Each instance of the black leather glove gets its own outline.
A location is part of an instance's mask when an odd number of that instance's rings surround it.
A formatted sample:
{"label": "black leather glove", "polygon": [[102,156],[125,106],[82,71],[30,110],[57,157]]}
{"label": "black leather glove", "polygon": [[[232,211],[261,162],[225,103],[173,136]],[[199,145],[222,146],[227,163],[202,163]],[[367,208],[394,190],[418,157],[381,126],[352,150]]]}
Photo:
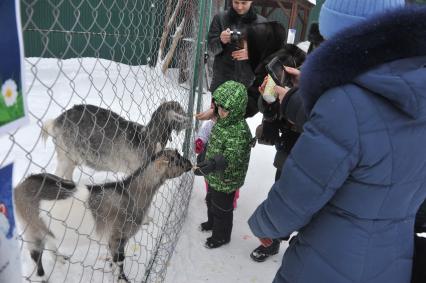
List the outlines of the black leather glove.
{"label": "black leather glove", "polygon": [[228,162],[226,160],[223,155],[217,155],[212,158],[208,160],[205,160],[195,166],[199,167],[195,171],[194,169],[194,174],[200,176],[204,176],[209,174],[213,172],[223,172],[226,168],[228,166]]}

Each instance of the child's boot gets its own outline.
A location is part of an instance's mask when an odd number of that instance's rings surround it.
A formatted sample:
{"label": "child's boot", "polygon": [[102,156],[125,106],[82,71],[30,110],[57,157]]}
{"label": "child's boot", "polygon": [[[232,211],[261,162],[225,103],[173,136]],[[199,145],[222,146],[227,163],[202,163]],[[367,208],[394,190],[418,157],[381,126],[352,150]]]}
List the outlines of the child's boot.
{"label": "child's boot", "polygon": [[250,255],[250,256],[253,260],[257,262],[261,262],[265,261],[268,257],[276,254],[279,252],[280,244],[280,240],[276,239],[273,239],[272,244],[266,247],[262,245],[261,245],[255,249],[253,251]]}
{"label": "child's boot", "polygon": [[206,242],[205,243],[205,247],[210,249],[217,248],[230,242],[230,240],[221,239],[217,239],[212,236],[212,237],[207,238]]}
{"label": "child's boot", "polygon": [[211,231],[213,227],[213,222],[206,221],[206,222],[201,223],[199,229],[200,231],[204,232]]}

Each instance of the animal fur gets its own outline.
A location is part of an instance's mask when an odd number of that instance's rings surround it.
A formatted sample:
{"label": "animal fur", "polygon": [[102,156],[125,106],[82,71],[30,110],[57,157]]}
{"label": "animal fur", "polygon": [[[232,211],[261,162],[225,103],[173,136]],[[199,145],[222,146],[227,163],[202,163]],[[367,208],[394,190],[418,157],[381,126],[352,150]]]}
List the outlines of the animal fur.
{"label": "animal fur", "polygon": [[150,122],[146,126],[124,119],[112,111],[92,105],[76,105],[52,120],[46,121],[43,125],[42,136],[45,141],[51,135],[54,140],[58,163],[55,175],[71,180],[74,169],[78,165],[85,165],[96,170],[130,173],[134,171],[150,156],[154,153],[164,149],[173,131],[179,131],[191,126],[191,121],[179,103],[172,101],[161,104],[152,115]]}
{"label": "animal fur", "polygon": [[[42,255],[46,242],[55,236],[40,216],[40,201],[59,201],[73,198],[79,199],[90,212],[95,224],[96,232],[100,235],[106,236],[108,240],[108,246],[114,262],[119,268],[119,279],[127,280],[123,270],[123,264],[125,256],[124,249],[127,241],[137,233],[147,212],[153,197],[165,180],[177,177],[193,168],[191,162],[174,150],[165,150],[156,154],[142,167],[138,169],[126,179],[120,182],[114,182],[98,185],[78,186],[74,183],[51,174],[44,173],[30,176],[16,187],[14,195],[15,205],[18,218],[23,227],[23,238],[28,244],[32,260],[37,264],[37,275],[43,277],[45,273],[42,262]],[[71,209],[70,213],[80,213]]]}

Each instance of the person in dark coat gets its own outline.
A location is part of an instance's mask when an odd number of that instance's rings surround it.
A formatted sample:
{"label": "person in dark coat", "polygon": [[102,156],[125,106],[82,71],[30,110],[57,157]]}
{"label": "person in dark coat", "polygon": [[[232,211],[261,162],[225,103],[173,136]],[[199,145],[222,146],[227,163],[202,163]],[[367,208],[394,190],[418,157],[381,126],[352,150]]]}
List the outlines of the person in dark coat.
{"label": "person in dark coat", "polygon": [[[280,100],[278,95],[274,103],[268,103],[259,95],[258,104],[259,110],[263,115],[262,124],[256,129],[256,135],[258,139],[258,143],[269,145],[274,145],[277,151],[276,152],[273,164],[276,168],[275,181],[277,181],[281,175],[281,169],[290,151],[300,134],[294,130],[293,126],[286,120],[281,117],[280,112]],[[259,65],[257,69],[259,74],[262,73],[264,78],[267,73],[265,66],[273,59],[278,58],[282,64],[296,68],[300,67],[304,61],[306,56],[305,52],[293,44],[286,44],[282,49],[274,53],[266,58],[263,63]],[[250,256],[254,261],[261,262],[265,261],[269,256],[277,254],[279,251],[281,239],[265,239],[265,241],[251,252]],[[275,88],[280,88],[284,91],[288,91],[278,86]],[[262,85],[264,89],[265,82]],[[287,236],[284,240],[288,240]]]}
{"label": "person in dark coat", "polygon": [[403,5],[405,1],[356,1],[348,8],[343,1],[325,1],[319,20],[321,34],[328,40],[309,56],[302,69],[299,92],[308,117],[303,133],[298,140],[284,166],[281,178],[274,185],[267,199],[257,209],[248,221],[253,233],[260,238],[278,238],[287,236],[296,230],[300,233],[291,243],[284,256],[282,265],[273,282],[321,282],[406,283],[411,281],[415,214],[426,196],[426,152],[423,148],[426,141],[426,14],[426,8],[409,8],[377,14],[381,11]]}
{"label": "person in dark coat", "polygon": [[267,74],[265,67],[274,56],[275,58],[277,52],[283,49],[287,45],[285,43],[287,35],[286,29],[278,22],[265,22],[267,23],[254,24],[247,27],[247,47],[250,59],[249,63],[254,73],[254,79],[252,84],[247,88],[248,96],[248,100],[245,117],[251,117],[259,112],[258,106],[258,102],[260,95],[258,88],[261,86],[264,78]]}
{"label": "person in dark coat", "polygon": [[218,13],[212,20],[208,34],[208,52],[214,56],[213,71],[213,76],[209,91],[213,93],[217,87],[226,81],[231,80],[239,82],[248,87],[252,84],[254,77],[253,71],[250,65],[247,49],[244,45],[246,37],[246,30],[248,26],[258,23],[266,22],[265,18],[257,14],[252,6],[252,1],[232,0],[232,5],[228,10]]}
{"label": "person in dark coat", "polygon": [[[251,78],[251,82],[250,86],[246,86],[247,90],[248,100],[244,118],[252,117],[259,112],[258,105],[258,99],[260,95],[258,89],[267,73],[265,67],[272,57],[270,56],[282,49],[285,45],[285,41],[287,36],[286,29],[279,22],[262,22],[248,25],[245,30],[245,40],[249,60],[245,62],[246,67],[250,67]],[[197,119],[204,120],[211,118],[214,112],[210,109],[197,115]]]}

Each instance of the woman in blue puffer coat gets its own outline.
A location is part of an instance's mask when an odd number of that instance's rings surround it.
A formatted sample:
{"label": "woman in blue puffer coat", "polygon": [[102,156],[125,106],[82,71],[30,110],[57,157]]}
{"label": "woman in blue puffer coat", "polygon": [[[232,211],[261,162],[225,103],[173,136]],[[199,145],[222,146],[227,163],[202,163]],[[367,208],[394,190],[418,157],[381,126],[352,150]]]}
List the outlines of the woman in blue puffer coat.
{"label": "woman in blue puffer coat", "polygon": [[303,67],[299,91],[309,117],[304,126],[304,131],[292,151],[284,166],[280,180],[274,185],[267,199],[257,209],[249,221],[253,233],[260,238],[283,238],[295,231],[300,231],[285,253],[281,267],[273,282],[296,283],[406,283],[410,282],[412,264],[415,214],[426,196],[426,8],[404,8],[377,14],[380,9],[402,6],[404,1],[363,1],[359,0],[347,1],[327,0],[323,6],[319,20],[321,34],[328,40],[309,56]]}

